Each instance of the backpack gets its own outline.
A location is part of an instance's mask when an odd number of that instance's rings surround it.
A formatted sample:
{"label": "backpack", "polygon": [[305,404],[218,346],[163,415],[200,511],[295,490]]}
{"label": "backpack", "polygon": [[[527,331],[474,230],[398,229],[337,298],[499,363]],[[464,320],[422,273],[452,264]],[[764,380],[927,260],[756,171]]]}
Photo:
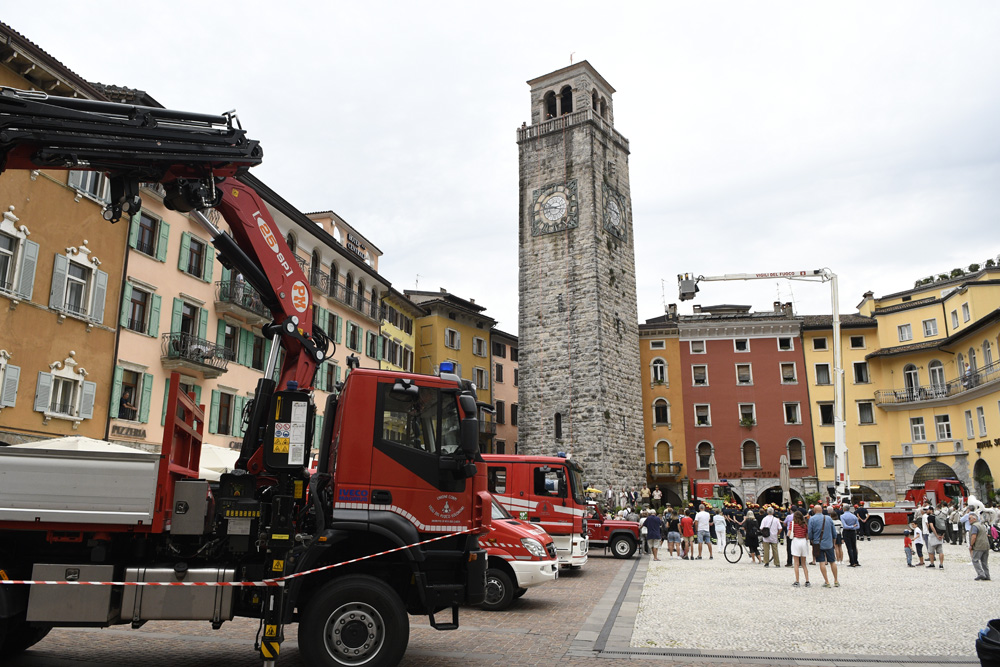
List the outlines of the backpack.
{"label": "backpack", "polygon": [[939,534],[944,534],[947,530],[947,519],[942,512],[938,514],[936,514],[934,520],[936,529]]}

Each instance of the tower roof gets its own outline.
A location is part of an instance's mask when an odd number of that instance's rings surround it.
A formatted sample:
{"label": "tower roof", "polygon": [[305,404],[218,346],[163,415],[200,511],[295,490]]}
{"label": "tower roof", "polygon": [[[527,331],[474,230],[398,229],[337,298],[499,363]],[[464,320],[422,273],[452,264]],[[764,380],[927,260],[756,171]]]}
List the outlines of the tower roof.
{"label": "tower roof", "polygon": [[610,93],[613,94],[615,90],[597,71],[588,61],[584,60],[549,73],[527,81],[527,82],[533,89],[550,85],[557,81],[568,79],[573,74],[580,72],[587,72],[602,86]]}

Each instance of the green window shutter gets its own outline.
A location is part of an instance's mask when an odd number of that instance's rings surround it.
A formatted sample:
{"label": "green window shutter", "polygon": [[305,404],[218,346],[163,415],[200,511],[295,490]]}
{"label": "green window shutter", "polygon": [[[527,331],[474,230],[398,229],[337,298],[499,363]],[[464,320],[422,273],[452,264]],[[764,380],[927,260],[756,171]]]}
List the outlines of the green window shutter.
{"label": "green window shutter", "polygon": [[231,434],[234,436],[242,436],[242,424],[243,398],[237,395],[233,397],[233,409]]}
{"label": "green window shutter", "polygon": [[161,421],[161,426],[165,426],[165,417],[167,409],[167,403],[169,394],[170,384],[170,378],[168,377],[165,381],[165,386],[164,390],[162,410]]}
{"label": "green window shutter", "polygon": [[379,360],[383,359],[384,347],[384,340],[381,336],[377,336],[377,359]]}
{"label": "green window shutter", "polygon": [[337,345],[342,343],[342,318],[338,315],[334,314],[334,341]]}
{"label": "green window shutter", "polygon": [[178,269],[186,272],[189,264],[190,242],[190,234],[187,232],[183,232],[181,238],[181,243],[178,264]]}
{"label": "green window shutter", "polygon": [[115,366],[111,396],[109,414],[116,418],[120,418],[119,413],[121,392],[122,390],[123,368],[119,366]]}
{"label": "green window shutter", "polygon": [[335,383],[339,383],[341,380],[341,370],[339,366],[335,365],[334,368],[334,379]]}
{"label": "green window shutter", "polygon": [[136,248],[139,234],[140,227],[139,225],[141,214],[137,213],[131,217],[129,231],[129,246],[132,248]]}
{"label": "green window shutter", "polygon": [[207,336],[208,312],[206,309],[202,308],[200,311],[200,316],[199,335],[198,337],[204,340]]}
{"label": "green window shutter", "polygon": [[119,323],[121,327],[127,327],[131,310],[130,305],[132,290],[132,285],[126,281],[123,291],[120,319]]}
{"label": "green window shutter", "polygon": [[154,378],[153,374],[144,373],[141,398],[141,402],[139,408],[139,421],[143,423],[148,423],[151,400],[152,389]]}
{"label": "green window shutter", "polygon": [[211,395],[211,399],[210,414],[208,422],[208,431],[213,434],[217,433],[219,408],[221,392],[217,390],[212,390]]}
{"label": "green window shutter", "polygon": [[203,279],[207,282],[212,282],[213,273],[215,258],[215,254],[213,248],[210,244],[206,244],[206,255],[204,259],[204,266]]}
{"label": "green window shutter", "polygon": [[173,335],[181,332],[182,315],[184,303],[182,299],[174,298],[173,301],[173,306],[170,331]]}
{"label": "green window shutter", "polygon": [[195,394],[195,402],[198,406],[202,406],[201,399],[202,393],[202,389],[200,385],[195,385],[193,389],[194,389],[193,393]]}
{"label": "green window shutter", "polygon": [[221,347],[224,346],[225,340],[226,323],[224,319],[220,318],[218,321],[217,336],[216,344]]}
{"label": "green window shutter", "polygon": [[148,335],[153,337],[157,337],[159,332],[159,325],[161,305],[161,297],[156,294],[152,294],[149,318]]}
{"label": "green window shutter", "polygon": [[318,450],[321,445],[322,438],[321,435],[322,434],[324,417],[321,415],[315,415],[315,423],[313,441],[313,447]]}
{"label": "green window shutter", "polygon": [[156,258],[158,261],[165,262],[169,240],[170,225],[164,221],[160,220],[158,227],[158,231],[159,233],[156,254]]}
{"label": "green window shutter", "polygon": [[231,270],[223,266],[221,269],[221,281],[226,283],[230,282],[231,278]]}

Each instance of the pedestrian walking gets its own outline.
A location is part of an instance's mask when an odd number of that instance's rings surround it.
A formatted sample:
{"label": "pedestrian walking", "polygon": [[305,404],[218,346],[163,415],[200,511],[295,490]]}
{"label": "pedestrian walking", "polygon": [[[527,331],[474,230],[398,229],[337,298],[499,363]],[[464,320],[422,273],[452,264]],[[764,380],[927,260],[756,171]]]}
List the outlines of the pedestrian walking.
{"label": "pedestrian walking", "polygon": [[913,542],[911,538],[911,530],[904,530],[904,541],[903,539],[904,547],[904,551],[908,567],[914,567],[912,561],[913,551],[912,546]]}
{"label": "pedestrian walking", "polygon": [[659,516],[655,512],[648,515],[645,519],[643,525],[647,532],[646,538],[648,545],[651,550],[654,561],[659,561],[658,552],[661,545],[663,524]]}
{"label": "pedestrian walking", "polygon": [[760,558],[759,553],[759,528],[754,514],[752,510],[748,510],[743,525],[745,533],[744,543],[749,552],[751,562],[759,564],[763,562]]}
{"label": "pedestrian walking", "polygon": [[943,569],[944,556],[943,549],[943,542],[945,538],[947,519],[942,509],[935,513],[932,512],[928,521],[928,525],[931,531],[931,536],[928,542],[931,559],[931,565],[928,567],[933,567],[935,554],[937,556],[938,562],[938,569]]}
{"label": "pedestrian walking", "polygon": [[981,580],[990,581],[990,576],[988,566],[988,556],[990,549],[989,541],[986,526],[981,523],[976,515],[972,514],[970,517],[970,531],[969,535],[970,551],[970,555],[972,559],[972,563],[977,573],[975,580]]}
{"label": "pedestrian walking", "polygon": [[823,587],[830,588],[830,583],[827,575],[826,566],[828,562],[831,568],[835,587],[839,587],[838,570],[835,559],[834,542],[834,530],[833,523],[829,516],[819,511],[810,520],[808,526],[808,533],[810,542],[819,547],[817,558],[824,581]]}
{"label": "pedestrian walking", "polygon": [[794,557],[792,551],[793,534],[794,514],[794,510],[787,510],[784,522],[784,531],[786,547],[786,563],[785,567],[792,567]]}
{"label": "pedestrian walking", "polygon": [[706,506],[700,503],[699,510],[694,518],[695,523],[697,527],[698,554],[697,559],[702,559],[702,548],[703,544],[707,544],[710,559],[713,559],[712,549],[712,545],[710,537],[710,528],[711,516],[706,510]]}
{"label": "pedestrian walking", "polygon": [[765,567],[769,567],[772,560],[773,560],[775,567],[780,567],[780,562],[778,548],[778,538],[780,534],[782,524],[774,515],[774,507],[767,507],[767,513],[761,521],[760,525],[760,529],[763,542],[763,560]]}
{"label": "pedestrian walking", "polygon": [[716,510],[712,518],[713,525],[714,525],[717,542],[717,546],[721,553],[724,552],[727,540],[727,521],[721,510]]}
{"label": "pedestrian walking", "polygon": [[914,543],[919,561],[916,566],[923,566],[924,564],[923,550],[924,544],[922,532],[915,521],[910,521],[909,527],[912,534]]}
{"label": "pedestrian walking", "polygon": [[792,586],[799,587],[799,567],[801,567],[804,575],[806,588],[810,586],[808,571],[806,561],[809,552],[808,535],[808,528],[802,512],[797,510],[792,516],[793,522],[791,537],[792,537],[792,554],[794,565],[795,581]]}
{"label": "pedestrian walking", "polygon": [[859,519],[852,513],[852,508],[848,505],[840,518],[842,526],[842,535],[847,551],[849,563],[849,567],[859,567],[857,544],[857,536],[860,524]]}
{"label": "pedestrian walking", "polygon": [[680,520],[683,554],[683,558],[687,560],[692,560],[694,532],[694,521],[690,514],[685,514]]}
{"label": "pedestrian walking", "polygon": [[843,562],[843,544],[842,523],[840,515],[835,507],[831,505],[827,507],[827,512],[834,524],[835,532],[834,546],[836,558],[836,562],[839,564]]}
{"label": "pedestrian walking", "polygon": [[923,540],[926,553],[931,567],[935,566],[935,557],[931,550],[931,524],[933,523],[930,506],[924,506],[920,521]]}
{"label": "pedestrian walking", "polygon": [[682,558],[682,550],[679,517],[675,512],[669,511],[665,511],[664,516],[667,526],[667,534],[668,552],[671,558]]}

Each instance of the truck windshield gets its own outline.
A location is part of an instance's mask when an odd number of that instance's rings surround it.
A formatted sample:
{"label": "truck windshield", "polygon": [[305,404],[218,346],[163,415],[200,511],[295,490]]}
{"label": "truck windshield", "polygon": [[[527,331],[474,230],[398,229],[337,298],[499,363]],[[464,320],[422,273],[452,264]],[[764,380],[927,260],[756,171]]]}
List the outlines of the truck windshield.
{"label": "truck windshield", "polygon": [[441,392],[438,388],[420,387],[418,396],[401,396],[392,392],[392,384],[383,382],[380,386],[383,408],[382,439],[430,453],[451,454],[459,449],[460,423],[455,395],[451,392]]}
{"label": "truck windshield", "polygon": [[944,483],[944,494],[949,498],[953,500],[961,498],[968,495],[964,485],[952,483]]}
{"label": "truck windshield", "polygon": [[585,504],[583,492],[584,487],[582,475],[582,470],[578,464],[573,461],[569,461],[567,466],[569,473],[570,494],[578,504]]}

